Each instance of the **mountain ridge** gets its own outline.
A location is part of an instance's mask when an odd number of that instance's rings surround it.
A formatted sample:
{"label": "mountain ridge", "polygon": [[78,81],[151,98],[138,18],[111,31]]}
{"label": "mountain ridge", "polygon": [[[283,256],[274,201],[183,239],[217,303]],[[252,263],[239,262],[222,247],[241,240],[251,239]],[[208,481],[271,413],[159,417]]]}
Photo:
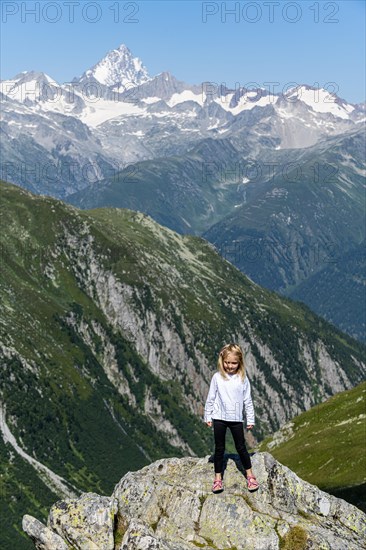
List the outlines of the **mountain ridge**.
{"label": "mountain ridge", "polygon": [[[337,135],[350,130],[364,120],[364,106],[349,104],[326,90],[312,88],[306,85],[299,85],[282,94],[273,93],[265,89],[249,90],[244,87],[234,90],[208,82],[193,86],[180,81],[166,72],[150,77],[125,45],[109,53],[99,63],[106,68],[104,77],[95,78],[97,64],[78,79],[61,85],[43,73],[25,72],[0,83],[3,96],[2,129],[8,139],[4,155],[4,164],[13,168],[1,177],[23,186],[27,184],[27,178],[20,178],[17,169],[22,162],[33,172],[37,164],[49,166],[47,175],[54,177],[59,163],[75,166],[76,177],[69,182],[65,174],[60,178],[60,185],[45,186],[44,178],[40,178],[33,190],[40,193],[46,192],[60,198],[78,190],[95,181],[103,179],[109,167],[185,152],[201,140],[210,137],[231,139],[238,151],[249,144],[252,158],[259,158],[263,151],[281,149],[297,149],[313,145],[326,136]],[[86,141],[76,133],[68,136],[68,127],[85,125],[83,133],[91,133]],[[81,170],[89,163],[94,169],[91,181]],[[71,137],[73,142],[64,156],[64,142]],[[28,153],[24,146],[24,139],[28,140]],[[60,123],[60,115],[74,121],[65,119]]]}
{"label": "mountain ridge", "polygon": [[363,275],[365,271],[365,240],[340,256],[335,258],[319,271],[285,294],[293,299],[306,303],[312,310],[360,341],[366,341],[366,314],[364,306],[365,298],[365,293],[363,285]]}

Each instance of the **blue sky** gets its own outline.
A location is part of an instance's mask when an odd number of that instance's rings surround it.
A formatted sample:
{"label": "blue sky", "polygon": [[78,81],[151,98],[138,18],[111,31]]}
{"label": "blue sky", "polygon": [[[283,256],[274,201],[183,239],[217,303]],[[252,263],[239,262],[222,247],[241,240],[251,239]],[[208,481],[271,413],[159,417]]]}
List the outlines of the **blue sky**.
{"label": "blue sky", "polygon": [[365,84],[365,4],[362,0],[330,1],[300,0],[293,2],[283,0],[231,1],[159,1],[79,0],[9,1],[3,0],[1,6],[1,79],[7,79],[24,70],[44,71],[60,83],[70,81],[100,60],[107,52],[123,43],[129,47],[133,54],[141,58],[151,76],[167,70],[180,80],[196,85],[204,81],[223,83],[230,87],[255,83],[268,88],[270,82],[274,90],[279,92],[290,83],[303,83],[324,87],[352,103],[364,101],[366,97]]}

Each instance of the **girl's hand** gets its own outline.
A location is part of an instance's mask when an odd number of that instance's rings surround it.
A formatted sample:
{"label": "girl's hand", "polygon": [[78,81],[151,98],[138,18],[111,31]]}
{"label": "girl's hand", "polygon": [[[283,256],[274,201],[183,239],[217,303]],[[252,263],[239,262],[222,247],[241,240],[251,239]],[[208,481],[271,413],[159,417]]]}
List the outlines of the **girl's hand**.
{"label": "girl's hand", "polygon": [[210,427],[212,426],[212,421],[208,421],[208,422],[205,423]]}
{"label": "girl's hand", "polygon": [[254,426],[255,425],[247,425],[247,430],[251,430]]}

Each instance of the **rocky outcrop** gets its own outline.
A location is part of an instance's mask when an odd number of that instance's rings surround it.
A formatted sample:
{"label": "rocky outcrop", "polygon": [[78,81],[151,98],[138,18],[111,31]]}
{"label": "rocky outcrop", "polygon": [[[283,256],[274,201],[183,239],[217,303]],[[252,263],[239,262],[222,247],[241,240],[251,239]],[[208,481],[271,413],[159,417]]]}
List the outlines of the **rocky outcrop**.
{"label": "rocky outcrop", "polygon": [[28,533],[34,543],[37,550],[47,550],[51,549],[58,550],[67,550],[68,546],[64,540],[52,530],[45,526],[38,520],[28,515],[25,515],[22,522],[23,530]]}
{"label": "rocky outcrop", "polygon": [[79,498],[59,501],[51,508],[47,527],[28,515],[23,518],[23,528],[33,540],[38,550],[62,550],[70,546],[76,550],[186,550],[198,548],[228,550],[268,550],[291,549],[358,550],[366,547],[366,515],[357,508],[333,496],[302,480],[298,476],[267,453],[255,453],[252,458],[253,468],[260,483],[260,489],[254,493],[248,492],[240,463],[236,455],[227,455],[224,477],[224,492],[216,495],[211,492],[213,469],[208,457],[198,459],[194,457],[161,459],[136,472],[128,472],[117,485],[111,497],[104,497],[91,493],[85,493]]}

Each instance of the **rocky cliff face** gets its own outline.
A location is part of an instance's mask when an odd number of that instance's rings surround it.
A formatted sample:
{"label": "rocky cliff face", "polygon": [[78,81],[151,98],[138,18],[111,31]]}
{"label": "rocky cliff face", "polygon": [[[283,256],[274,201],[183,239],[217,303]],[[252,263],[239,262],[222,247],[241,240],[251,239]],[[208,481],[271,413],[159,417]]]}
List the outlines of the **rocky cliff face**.
{"label": "rocky cliff face", "polygon": [[175,458],[159,460],[135,472],[128,472],[117,485],[111,497],[103,497],[93,493],[85,493],[78,498],[59,501],[50,510],[47,527],[31,516],[23,517],[23,528],[32,539],[38,550],[65,550],[71,547],[76,550],[188,550],[197,548],[229,550],[276,550],[280,548],[305,550],[309,549],[356,550],[366,547],[366,515],[355,507],[322,491],[301,479],[267,453],[257,453],[252,456],[253,467],[260,484],[259,491],[249,494],[237,455],[226,455],[227,461],[224,476],[224,493],[212,495],[211,488],[213,469],[208,458]]}
{"label": "rocky cliff face", "polygon": [[8,497],[0,514],[6,518],[7,538],[0,541],[1,546],[23,550],[23,535],[14,542],[14,514],[30,513],[43,519],[44,510],[65,493],[50,487],[49,478],[71,483],[75,495],[82,491],[109,494],[122,475],[132,468],[139,469],[162,457],[203,456],[210,452],[212,443],[209,430],[202,420],[203,407],[215,365],[217,349],[228,341],[237,340],[244,349],[256,413],[256,425],[252,435],[258,440],[300,412],[361,381],[365,374],[364,347],[320,320],[301,305],[284,299],[256,285],[218,255],[208,243],[198,238],[182,236],[160,226],[143,214],[119,209],[98,209],[85,213],[48,197],[38,197],[16,187],[3,185],[3,236],[0,327],[2,331],[0,349],[0,399],[2,406],[0,457],[5,466],[3,482],[17,506]]}

